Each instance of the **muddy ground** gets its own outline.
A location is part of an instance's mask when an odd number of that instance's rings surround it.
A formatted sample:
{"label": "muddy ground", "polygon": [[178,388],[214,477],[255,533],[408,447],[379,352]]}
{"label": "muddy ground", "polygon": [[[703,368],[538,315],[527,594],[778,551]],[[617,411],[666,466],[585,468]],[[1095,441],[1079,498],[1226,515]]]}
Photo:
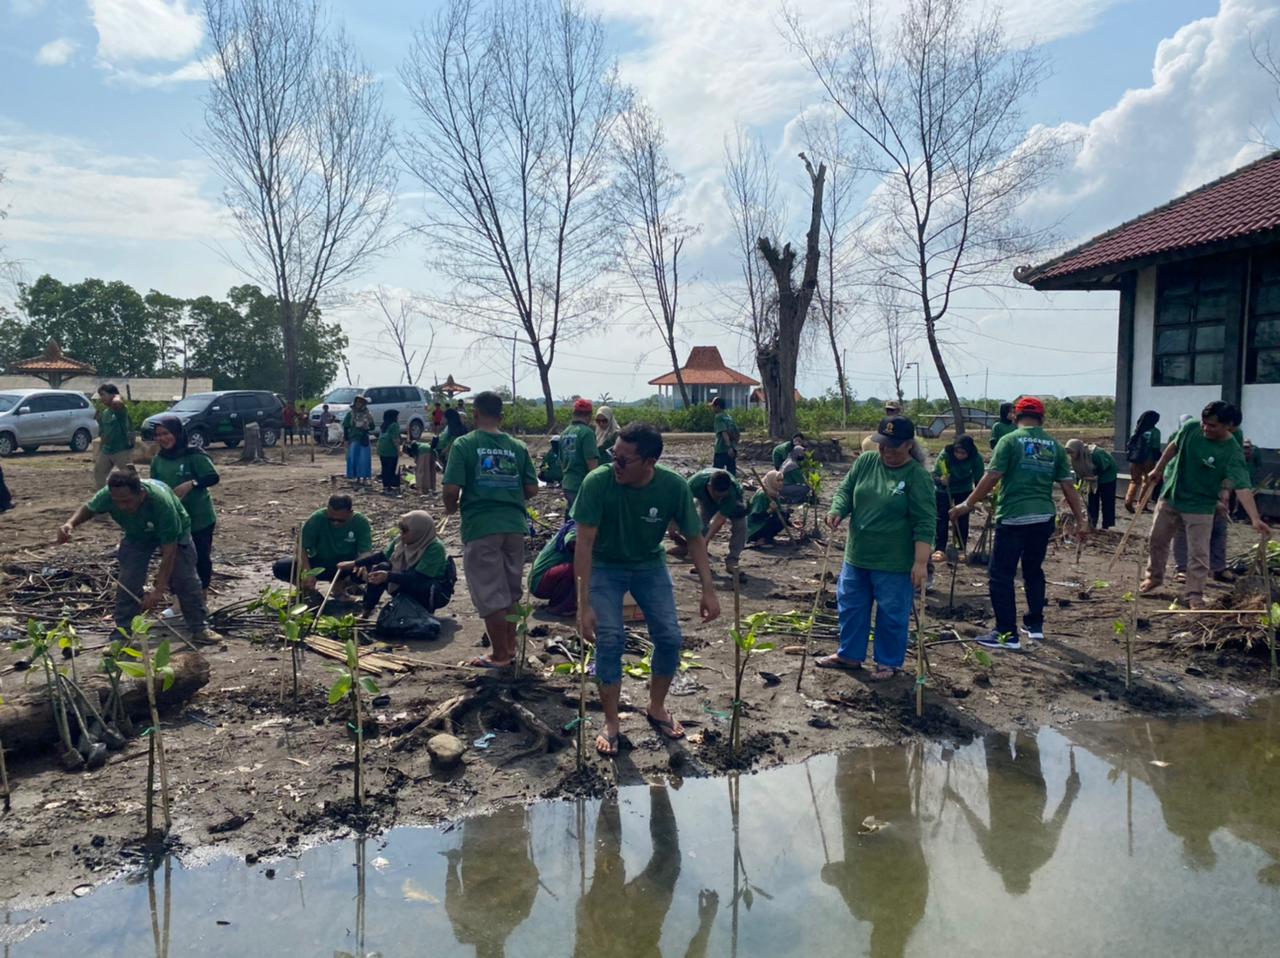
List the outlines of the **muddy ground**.
{"label": "muddy ground", "polygon": [[[1094,537],[1078,557],[1071,543],[1056,548],[1049,560],[1049,641],[1031,653],[998,653],[986,668],[955,642],[932,649],[923,719],[914,714],[914,676],[874,685],[853,674],[808,671],[797,694],[798,638],[775,636],[779,649],[752,659],[746,674],[743,763],[760,768],[854,746],[897,742],[920,736],[960,741],[992,729],[1031,728],[1132,715],[1244,711],[1250,701],[1271,691],[1262,651],[1184,647],[1187,634],[1205,631],[1181,617],[1148,615],[1166,606],[1173,593],[1142,601],[1133,690],[1125,690],[1124,644],[1114,631],[1143,541],[1139,533],[1114,573],[1106,569],[1119,541],[1118,531]],[[527,801],[667,777],[717,774],[732,766],[726,742],[733,670],[731,583],[723,574],[724,536],[711,547],[725,616],[705,626],[697,620],[696,579],[682,562],[672,564],[687,644],[703,666],[678,678],[671,705],[690,733],[684,743],[661,743],[643,719],[644,681],[624,679],[624,752],[615,762],[589,755],[587,775],[577,775],[572,734],[546,744],[495,701],[504,696],[524,706],[554,731],[572,722],[577,712],[577,680],[551,670],[562,658],[544,647],[573,634],[573,622],[535,614],[529,674],[517,684],[457,666],[481,651],[482,630],[461,581],[438,642],[401,651],[418,664],[412,672],[377,678],[388,701],[372,710],[376,732],[367,744],[366,772],[372,824],[431,823],[477,812],[498,803]],[[209,684],[163,724],[174,800],[174,843],[187,854],[221,850],[254,861],[287,855],[304,845],[351,828],[352,741],[345,711],[326,702],[332,663],[312,653],[305,657],[300,703],[281,696],[289,661],[266,626],[252,624],[227,631],[225,644],[204,650],[212,670]],[[11,906],[68,894],[78,885],[106,880],[138,856],[147,748],[135,740],[95,773],[65,773],[51,756],[10,756],[13,810],[0,818],[0,894]],[[342,457],[291,446],[287,463],[240,464],[230,449],[212,452],[220,470],[214,609],[250,597],[269,584],[271,560],[288,552],[290,531],[326,499]],[[4,461],[18,508],[0,517],[4,560],[72,567],[85,556],[107,556],[117,536],[107,521],[88,524],[72,546],[52,546],[56,528],[89,493],[89,457],[54,451]],[[748,549],[743,564],[742,613],[811,608],[825,551],[820,541],[780,542],[774,549]],[[930,597],[926,629],[974,636],[990,624],[984,569],[962,563],[957,570],[954,611],[949,609],[950,570],[942,568]],[[487,696],[490,703],[462,711],[455,731],[467,744],[495,732],[486,749],[469,748],[459,769],[436,770],[414,725],[436,705],[467,692]],[[378,530],[388,529],[402,510],[440,505],[410,492],[401,500],[361,494],[359,504]],[[669,463],[691,472],[710,451],[704,438],[671,441]],[[0,649],[0,676],[6,696],[22,691],[23,675],[10,669],[19,654]],[[543,491],[533,507],[550,524],[563,512],[557,492]],[[98,619],[76,623],[87,646],[102,642],[110,623]],[[8,578],[0,581],[0,625],[17,626]],[[1232,526],[1233,553],[1253,541],[1246,526]],[[843,534],[831,545],[828,581],[838,571]],[[826,497],[849,465],[829,466]],[[461,564],[455,521],[444,537]],[[1213,585],[1210,599],[1229,603],[1229,589]],[[96,668],[95,655],[86,651],[81,670]],[[589,693],[589,714],[599,729],[595,697]],[[744,478],[767,465],[743,462]],[[821,638],[818,651],[832,651],[835,642]]]}

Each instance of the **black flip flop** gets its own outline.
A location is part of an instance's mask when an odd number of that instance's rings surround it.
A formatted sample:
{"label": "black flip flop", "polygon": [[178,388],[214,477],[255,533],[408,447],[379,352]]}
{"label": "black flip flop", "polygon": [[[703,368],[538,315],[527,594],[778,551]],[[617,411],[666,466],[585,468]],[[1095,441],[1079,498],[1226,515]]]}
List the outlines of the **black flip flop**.
{"label": "black flip flop", "polygon": [[814,667],[836,670],[853,672],[863,670],[863,665],[860,663],[856,664],[840,659],[835,654],[814,659]]}
{"label": "black flip flop", "polygon": [[[595,747],[598,754],[604,757],[611,758],[617,758],[620,752],[619,739],[620,741],[620,735],[607,736],[602,733],[596,740]],[[609,750],[600,749],[599,740],[602,736],[609,745]]]}
{"label": "black flip flop", "polygon": [[678,734],[676,734],[674,715],[671,719],[665,721],[657,719],[646,711],[646,717],[649,723],[658,734],[663,738],[670,741],[678,741],[686,738],[686,733],[682,726]]}

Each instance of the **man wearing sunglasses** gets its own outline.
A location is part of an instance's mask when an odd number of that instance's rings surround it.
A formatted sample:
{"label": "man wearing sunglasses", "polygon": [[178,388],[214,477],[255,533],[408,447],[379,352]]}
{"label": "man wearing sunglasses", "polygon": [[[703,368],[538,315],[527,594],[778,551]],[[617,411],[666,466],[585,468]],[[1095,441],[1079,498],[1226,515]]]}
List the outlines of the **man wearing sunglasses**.
{"label": "man wearing sunglasses", "polygon": [[648,720],[658,734],[669,739],[683,739],[684,729],[665,707],[665,699],[678,666],[683,639],[677,617],[673,582],[668,570],[662,544],[668,525],[673,523],[688,540],[688,551],[701,583],[700,613],[703,622],[713,621],[721,612],[711,575],[702,524],[687,482],[673,470],[657,464],[664,446],[660,433],[651,424],[631,423],[622,430],[615,445],[613,464],[595,469],[584,479],[572,508],[578,535],[573,567],[579,590],[578,619],[580,635],[596,644],[596,672],[605,725],[595,744],[600,755],[618,755],[621,662],[626,640],[623,618],[623,596],[629,591],[644,614],[653,648]]}

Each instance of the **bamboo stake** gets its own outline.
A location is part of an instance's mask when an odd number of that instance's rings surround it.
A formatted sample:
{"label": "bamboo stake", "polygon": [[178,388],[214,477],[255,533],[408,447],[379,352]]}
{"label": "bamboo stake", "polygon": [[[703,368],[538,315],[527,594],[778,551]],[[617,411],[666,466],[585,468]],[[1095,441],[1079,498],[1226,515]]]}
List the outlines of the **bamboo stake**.
{"label": "bamboo stake", "polygon": [[1264,588],[1264,607],[1266,614],[1266,627],[1270,660],[1270,677],[1273,683],[1277,682],[1278,672],[1276,641],[1276,624],[1271,615],[1273,603],[1272,580],[1269,561],[1268,536],[1260,536],[1258,545],[1260,565]]}
{"label": "bamboo stake", "polygon": [[735,636],[734,646],[735,650],[735,676],[734,697],[732,708],[730,743],[731,747],[731,755],[736,759],[738,751],[740,735],[740,695],[743,667],[741,662],[742,652],[738,639],[741,635],[740,596],[740,578],[736,569],[733,573]]}
{"label": "bamboo stake", "polygon": [[[148,701],[152,725],[152,735],[160,777],[161,803],[165,834],[167,835],[171,827],[169,787],[164,749],[155,689],[155,677],[148,635],[144,632],[137,635],[143,658]],[[151,832],[149,826],[148,835],[149,840]]]}
{"label": "bamboo stake", "polygon": [[1145,508],[1156,488],[1156,483],[1149,480],[1144,485],[1137,507],[1131,517],[1117,549],[1110,561],[1107,568],[1107,574],[1110,574],[1120,556],[1123,552],[1140,516],[1144,513]]}
{"label": "bamboo stake", "polygon": [[[360,681],[359,670],[351,671],[351,693],[353,713],[353,726],[355,734],[355,759],[354,782],[355,802],[357,809],[364,809],[364,794],[362,769],[363,749],[363,733],[360,704]],[[359,628],[357,624],[352,631],[352,639],[356,652],[357,664],[359,659]]]}
{"label": "bamboo stake", "polygon": [[[159,617],[155,620],[164,626],[191,650],[198,652],[199,650],[188,638],[180,633],[170,624],[168,620],[161,617]],[[108,579],[132,598],[142,607],[142,599],[131,591],[117,579],[109,573],[106,574]]]}
{"label": "bamboo stake", "polygon": [[916,638],[917,650],[916,685],[915,693],[916,705],[916,714],[918,718],[923,716],[923,693],[926,676],[926,669],[924,657],[924,627],[926,608],[926,595],[927,583],[921,585],[919,594],[920,604],[916,619],[917,627],[917,634]]}
{"label": "bamboo stake", "polygon": [[[579,652],[579,688],[577,742],[577,767],[580,772],[585,765],[586,685],[586,655],[587,643],[585,637],[579,636],[580,647]],[[586,607],[582,604],[589,598],[585,591],[582,576],[577,576],[576,581],[576,586],[578,597],[578,605],[580,609]]]}
{"label": "bamboo stake", "polygon": [[8,813],[11,809],[11,794],[9,781],[7,773],[7,767],[4,755],[4,749],[3,742],[0,740],[0,788],[3,788],[3,812]]}
{"label": "bamboo stake", "polygon": [[1135,566],[1135,581],[1128,626],[1125,631],[1126,647],[1126,690],[1130,689],[1132,684],[1133,662],[1133,646],[1137,625],[1138,590],[1142,581],[1143,561],[1140,557]]}
{"label": "bamboo stake", "polygon": [[320,606],[312,621],[311,626],[308,632],[314,631],[315,626],[322,615],[325,607],[336,585],[336,581],[340,574],[340,570],[335,569],[329,588],[323,598]]}
{"label": "bamboo stake", "polygon": [[819,588],[815,596],[805,635],[805,645],[796,681],[796,692],[800,691],[806,665],[810,652],[815,621],[822,597],[825,592],[825,578],[828,566],[831,538],[829,535],[824,541],[823,559],[821,567]]}

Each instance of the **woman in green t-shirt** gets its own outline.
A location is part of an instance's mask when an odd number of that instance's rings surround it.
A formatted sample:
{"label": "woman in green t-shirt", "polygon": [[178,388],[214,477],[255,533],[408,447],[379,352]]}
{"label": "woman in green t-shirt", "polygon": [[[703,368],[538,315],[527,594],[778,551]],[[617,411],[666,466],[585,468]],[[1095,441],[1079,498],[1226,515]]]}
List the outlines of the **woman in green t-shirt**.
{"label": "woman in green t-shirt", "polygon": [[755,493],[750,503],[746,519],[747,525],[747,542],[762,542],[769,545],[774,545],[774,538],[786,527],[779,498],[783,485],[783,475],[775,469],[765,473],[761,480],[762,489]]}
{"label": "woman in green t-shirt", "polygon": [[1073,471],[1078,481],[1086,481],[1088,485],[1087,511],[1091,528],[1097,528],[1100,515],[1103,530],[1115,526],[1115,510],[1118,473],[1116,462],[1110,453],[1093,444],[1086,445],[1082,440],[1073,438],[1065,444]]}
{"label": "woman in green t-shirt", "polygon": [[1013,415],[1015,404],[1010,402],[999,404],[999,420],[992,426],[989,441],[990,448],[994,449],[1002,437],[1016,430],[1017,426],[1013,420]]}
{"label": "woman in green t-shirt", "polygon": [[[933,473],[937,487],[936,499],[937,515],[933,561],[938,562],[944,561],[950,530],[949,512],[952,506],[964,501],[984,475],[984,463],[971,436],[963,435],[953,443],[946,446],[935,462]],[[966,551],[969,532],[969,516],[967,512],[956,520],[960,538],[960,551]]]}
{"label": "woman in green t-shirt", "polygon": [[620,430],[612,409],[606,405],[602,405],[595,411],[595,423],[596,445],[598,453],[598,465],[604,465],[612,462],[612,448],[616,441]]}
{"label": "woman in green t-shirt", "polygon": [[[212,544],[216,523],[216,515],[209,489],[219,483],[219,476],[210,458],[203,452],[189,447],[184,426],[177,416],[166,416],[156,421],[154,437],[160,449],[150,464],[150,477],[167,485],[182,503],[191,520],[191,537],[195,548],[197,573],[203,589],[208,592],[212,571]],[[172,617],[178,613],[176,608],[165,612],[166,617]]]}
{"label": "woman in green t-shirt", "polygon": [[384,494],[395,494],[399,492],[400,480],[398,470],[399,442],[401,429],[398,421],[399,409],[385,410],[379,433],[377,448],[381,469],[380,477]]}
{"label": "woman in green t-shirt", "polygon": [[382,553],[372,552],[349,563],[341,563],[338,568],[350,568],[367,583],[361,613],[365,619],[372,614],[384,593],[390,591],[393,596],[405,595],[415,600],[431,613],[445,606],[451,599],[456,581],[456,571],[442,541],[438,538],[435,520],[426,510],[415,510],[402,515],[398,522],[398,530]]}
{"label": "woman in green t-shirt", "polygon": [[375,427],[374,419],[368,408],[368,401],[362,396],[356,396],[342,423],[344,438],[347,444],[347,477],[357,486],[367,483],[371,478],[371,462],[370,437]]}

